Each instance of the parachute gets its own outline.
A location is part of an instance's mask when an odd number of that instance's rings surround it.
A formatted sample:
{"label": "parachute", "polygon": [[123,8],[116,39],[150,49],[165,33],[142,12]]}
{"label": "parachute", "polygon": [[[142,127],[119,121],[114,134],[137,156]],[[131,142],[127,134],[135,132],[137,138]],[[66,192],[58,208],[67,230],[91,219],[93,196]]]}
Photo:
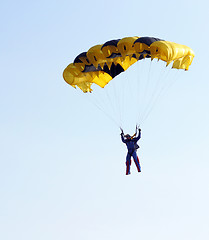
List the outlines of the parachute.
{"label": "parachute", "polygon": [[[66,82],[74,88],[78,87],[85,93],[90,93],[94,94],[92,87],[93,85],[97,85],[100,87],[105,89],[110,82],[122,73],[128,70],[129,67],[137,62],[141,62],[144,60],[148,59],[165,62],[167,68],[172,62],[172,68],[177,69],[182,69],[187,71],[192,62],[194,57],[194,53],[192,49],[184,45],[179,44],[152,37],[126,37],[121,39],[107,41],[104,44],[92,46],[87,52],[82,52],[75,58],[73,63],[70,63],[65,69],[63,73],[63,77]],[[120,109],[120,105],[115,107]],[[130,80],[128,84],[132,84]],[[136,92],[136,96],[140,94]],[[120,81],[117,82],[120,86]]]}
{"label": "parachute", "polygon": [[81,53],[75,58],[74,63],[69,64],[63,73],[64,80],[73,87],[79,87],[84,92],[92,92],[91,85],[94,83],[103,88],[115,77],[129,68],[134,63],[145,58],[158,59],[166,62],[168,66],[173,60],[173,68],[189,70],[188,69],[194,57],[194,53],[192,49],[186,46],[152,37],[128,37],[120,39],[108,41],[102,45],[97,45],[92,47],[86,52]]}

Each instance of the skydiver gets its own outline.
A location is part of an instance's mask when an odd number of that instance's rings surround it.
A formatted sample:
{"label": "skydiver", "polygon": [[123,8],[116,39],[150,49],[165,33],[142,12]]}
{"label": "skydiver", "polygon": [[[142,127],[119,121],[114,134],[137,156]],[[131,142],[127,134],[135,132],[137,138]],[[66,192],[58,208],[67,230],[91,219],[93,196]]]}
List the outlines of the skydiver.
{"label": "skydiver", "polygon": [[[139,159],[136,152],[139,147],[137,144],[137,142],[141,137],[141,129],[138,127],[136,127],[136,132],[132,137],[128,134],[124,135],[124,133],[122,129],[121,130],[121,136],[122,142],[126,144],[128,151],[126,158],[126,175],[128,175],[130,174],[131,158],[132,156],[133,158],[137,168],[138,172],[141,172],[141,168],[140,164]],[[135,137],[137,133],[137,129],[138,131],[138,135],[139,136]]]}

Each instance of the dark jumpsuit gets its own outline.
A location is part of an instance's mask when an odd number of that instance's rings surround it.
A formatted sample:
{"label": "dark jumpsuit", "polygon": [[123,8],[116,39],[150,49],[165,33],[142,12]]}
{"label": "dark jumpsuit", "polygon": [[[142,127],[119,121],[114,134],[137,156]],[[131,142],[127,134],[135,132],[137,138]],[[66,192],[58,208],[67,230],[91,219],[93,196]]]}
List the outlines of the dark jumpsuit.
{"label": "dark jumpsuit", "polygon": [[135,145],[137,142],[141,137],[141,131],[139,131],[138,137],[131,139],[126,139],[124,138],[124,134],[121,134],[122,143],[123,141],[126,144],[128,151],[126,158],[126,175],[130,174],[131,157],[131,155],[134,159],[134,161],[136,165],[138,172],[141,172],[141,168],[138,156],[137,157]]}

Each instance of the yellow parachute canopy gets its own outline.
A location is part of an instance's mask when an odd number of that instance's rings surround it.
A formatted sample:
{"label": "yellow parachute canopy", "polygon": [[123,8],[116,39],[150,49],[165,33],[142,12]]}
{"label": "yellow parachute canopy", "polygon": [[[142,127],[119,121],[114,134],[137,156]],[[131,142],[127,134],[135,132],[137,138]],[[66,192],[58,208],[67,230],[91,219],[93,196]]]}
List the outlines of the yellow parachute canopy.
{"label": "yellow parachute canopy", "polygon": [[188,70],[194,57],[194,53],[192,49],[186,46],[152,37],[126,37],[121,39],[108,41],[102,45],[97,45],[92,47],[86,52],[81,53],[75,58],[74,62],[68,65],[63,72],[63,79],[69,84],[74,87],[79,87],[84,92],[92,92],[91,85],[94,83],[103,88],[116,76],[122,72],[126,71],[130,66],[139,60],[146,58],[157,59],[167,62],[167,67],[172,61],[173,63],[172,68]]}

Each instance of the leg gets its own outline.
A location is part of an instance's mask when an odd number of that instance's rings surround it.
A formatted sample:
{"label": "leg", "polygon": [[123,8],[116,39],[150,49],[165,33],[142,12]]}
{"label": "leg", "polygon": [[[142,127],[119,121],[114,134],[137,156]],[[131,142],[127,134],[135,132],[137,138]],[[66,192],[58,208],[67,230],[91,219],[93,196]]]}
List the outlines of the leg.
{"label": "leg", "polygon": [[141,168],[138,156],[137,155],[135,150],[134,153],[132,155],[134,159],[134,161],[136,165],[138,172],[141,172]]}
{"label": "leg", "polygon": [[131,157],[132,156],[128,153],[127,152],[126,163],[126,175],[129,175],[130,173]]}

